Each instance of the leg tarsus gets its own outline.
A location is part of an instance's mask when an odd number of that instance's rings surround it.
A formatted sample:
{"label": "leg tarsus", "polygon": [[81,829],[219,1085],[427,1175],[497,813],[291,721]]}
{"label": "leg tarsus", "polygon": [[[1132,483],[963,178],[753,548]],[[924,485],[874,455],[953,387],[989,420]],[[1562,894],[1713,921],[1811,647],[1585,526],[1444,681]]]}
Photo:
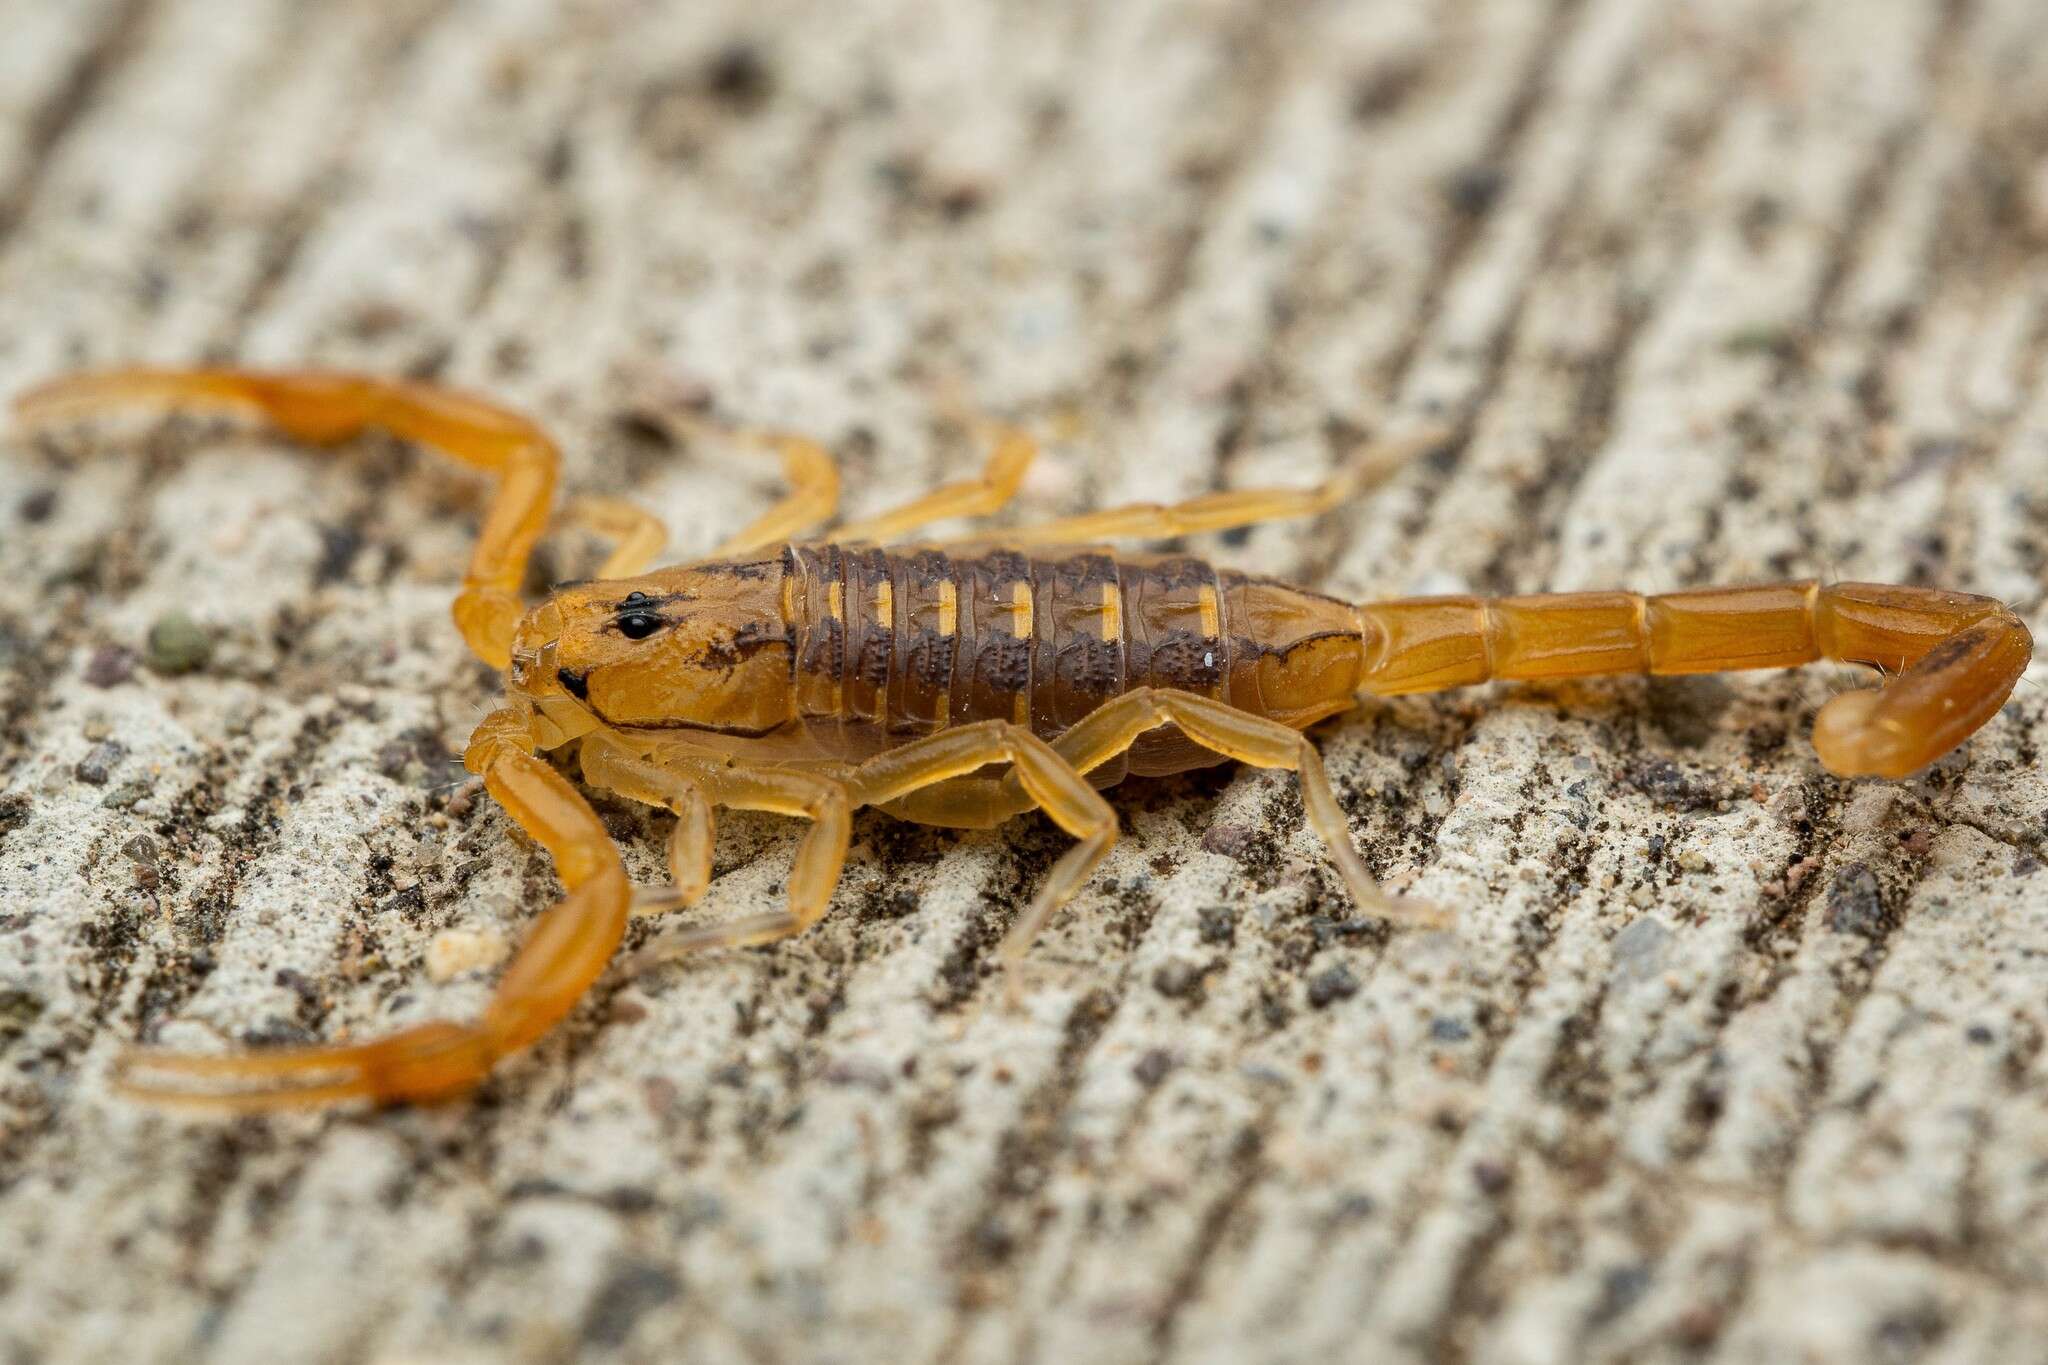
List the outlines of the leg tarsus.
{"label": "leg tarsus", "polygon": [[716,435],[774,448],[780,456],[789,492],[763,515],[713,550],[713,558],[736,555],[784,541],[831,518],[837,510],[841,484],[838,468],[830,452],[818,442],[801,436],[743,431]]}
{"label": "leg tarsus", "polygon": [[803,932],[823,917],[841,875],[851,840],[852,799],[845,785],[831,777],[789,769],[728,769],[700,774],[718,805],[808,818],[813,823],[799,848],[787,883],[787,908],[740,919],[668,930],[635,956],[638,968],[710,948],[752,946],[775,941]]}
{"label": "leg tarsus", "polygon": [[625,499],[586,495],[573,498],[564,506],[560,520],[582,526],[613,541],[612,549],[596,573],[600,580],[635,576],[651,566],[670,537],[665,523],[658,516]]}
{"label": "leg tarsus", "polygon": [[666,888],[635,888],[634,915],[658,914],[690,905],[702,896],[711,879],[714,838],[711,804],[701,781],[676,766],[665,766],[642,757],[602,731],[584,738],[579,752],[583,777],[587,785],[670,811],[676,818],[666,847],[672,885]]}
{"label": "leg tarsus", "polygon": [[1007,427],[996,429],[993,450],[979,478],[942,486],[898,507],[836,528],[833,538],[844,541],[890,542],[935,521],[960,517],[978,517],[993,514],[1012,499],[1037,452],[1036,442],[1022,430]]}
{"label": "leg tarsus", "polygon": [[1022,951],[1048,920],[1087,880],[1114,844],[1118,828],[1115,815],[1105,800],[1065,756],[1028,730],[1006,722],[984,721],[933,734],[870,760],[857,771],[851,786],[861,803],[887,806],[923,789],[970,775],[989,763],[1011,763],[1011,777],[1028,805],[1038,806],[1078,842],[1056,863],[1006,939],[1006,952]]}
{"label": "leg tarsus", "polygon": [[1112,700],[1076,724],[1056,741],[1056,748],[1081,772],[1089,771],[1129,748],[1141,734],[1164,724],[1175,724],[1189,740],[1248,765],[1297,771],[1307,820],[1323,841],[1359,908],[1399,923],[1444,928],[1451,920],[1441,909],[1406,898],[1393,898],[1376,884],[1351,842],[1348,824],[1316,750],[1306,736],[1282,724],[1201,695],[1168,689],[1141,688]]}
{"label": "leg tarsus", "polygon": [[1346,468],[1320,486],[1303,489],[1249,489],[1210,493],[1176,504],[1136,503],[1029,526],[1006,529],[995,536],[977,535],[961,538],[965,541],[995,540],[1019,546],[1078,544],[1140,538],[1162,538],[1232,529],[1275,520],[1322,514],[1363,493],[1448,438],[1448,428],[1431,427],[1413,435],[1374,444]]}

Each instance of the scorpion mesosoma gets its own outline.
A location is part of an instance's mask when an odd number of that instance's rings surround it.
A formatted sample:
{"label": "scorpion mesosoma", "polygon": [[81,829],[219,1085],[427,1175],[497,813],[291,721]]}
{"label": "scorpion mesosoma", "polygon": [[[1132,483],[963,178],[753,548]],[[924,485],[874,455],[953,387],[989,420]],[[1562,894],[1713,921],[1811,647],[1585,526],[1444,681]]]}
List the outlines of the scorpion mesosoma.
{"label": "scorpion mesosoma", "polygon": [[820,445],[774,436],[791,492],[758,520],[699,562],[648,571],[666,535],[656,518],[621,501],[586,501],[580,514],[615,543],[599,580],[565,585],[523,613],[516,594],[556,492],[558,450],[538,426],[513,411],[433,385],[327,372],[123,369],[58,379],[19,398],[20,416],[37,423],[133,400],[252,412],[307,443],[332,444],[372,427],[424,444],[497,479],[453,617],[474,654],[506,675],[506,701],[476,727],[463,759],[507,812],[551,854],[568,894],[540,918],[474,1023],[428,1022],[367,1043],[205,1056],[145,1050],[122,1059],[120,1085],[142,1099],[243,1108],[341,1100],[426,1101],[459,1095],[559,1021],[602,973],[621,941],[637,894],[604,828],[580,791],[540,754],[575,743],[584,784],[673,812],[667,904],[689,904],[710,880],[715,805],[808,818],[781,910],[677,934],[678,949],[766,943],[802,931],[823,915],[848,851],[851,812],[864,805],[927,824],[984,828],[1038,808],[1075,838],[1004,940],[1006,956],[1024,948],[1110,851],[1118,823],[1100,791],[1128,774],[1164,774],[1228,760],[1297,772],[1306,817],[1361,907],[1395,919],[1428,919],[1425,907],[1381,893],[1351,843],[1345,815],[1304,728],[1354,705],[1357,696],[1424,692],[1501,679],[1556,679],[1618,673],[1676,674],[1845,661],[1878,666],[1891,680],[1828,700],[1812,726],[1819,759],[1839,776],[1905,777],[1953,749],[1999,710],[2031,656],[2031,635],[2011,610],[1986,597],[1915,588],[1811,581],[1666,593],[1582,592],[1491,599],[1451,596],[1355,604],[1177,556],[1109,554],[1102,542],[1219,530],[1336,508],[1431,438],[1381,446],[1321,488],[1219,492],[1174,506],[1136,504],[968,540],[883,549],[939,519],[990,514],[1012,497],[1036,447],[1020,430],[998,429],[983,473],[812,541],[795,538],[835,515],[839,476]]}

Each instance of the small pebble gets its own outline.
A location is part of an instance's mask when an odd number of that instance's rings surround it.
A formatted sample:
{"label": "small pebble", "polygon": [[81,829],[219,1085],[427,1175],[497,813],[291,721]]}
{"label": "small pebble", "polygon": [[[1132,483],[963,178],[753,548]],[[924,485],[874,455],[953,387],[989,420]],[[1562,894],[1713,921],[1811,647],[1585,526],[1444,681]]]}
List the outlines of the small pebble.
{"label": "small pebble", "polygon": [[1635,982],[1649,979],[1662,969],[1673,934],[1657,916],[1647,916],[1635,920],[1616,934],[1610,945],[1613,962],[1611,976],[1620,982]]}
{"label": "small pebble", "polygon": [[1249,826],[1223,822],[1211,824],[1202,837],[1202,846],[1206,851],[1240,859],[1252,848],[1257,832]]}
{"label": "small pebble", "polygon": [[97,786],[106,786],[113,769],[125,755],[126,749],[117,742],[109,740],[95,745],[74,767],[74,776],[80,781]]}
{"label": "small pebble", "polygon": [[149,632],[147,639],[147,663],[153,671],[166,675],[177,675],[194,671],[204,666],[211,657],[213,642],[211,636],[189,616],[181,612],[171,612],[158,619]]}
{"label": "small pebble", "polygon": [[116,645],[104,645],[95,650],[84,671],[84,680],[90,685],[100,688],[108,688],[127,681],[133,674],[135,656],[131,651]]}
{"label": "small pebble", "polygon": [[102,808],[114,810],[130,810],[151,794],[152,788],[149,782],[138,778],[124,782],[108,792],[101,802]]}
{"label": "small pebble", "polygon": [[450,929],[437,934],[428,946],[425,955],[425,968],[430,979],[438,983],[447,981],[466,971],[496,965],[507,956],[509,945],[502,935],[493,930]]}
{"label": "small pebble", "polygon": [[122,845],[122,852],[132,865],[132,877],[136,886],[144,890],[155,890],[161,882],[157,865],[155,845],[148,835],[138,834]]}

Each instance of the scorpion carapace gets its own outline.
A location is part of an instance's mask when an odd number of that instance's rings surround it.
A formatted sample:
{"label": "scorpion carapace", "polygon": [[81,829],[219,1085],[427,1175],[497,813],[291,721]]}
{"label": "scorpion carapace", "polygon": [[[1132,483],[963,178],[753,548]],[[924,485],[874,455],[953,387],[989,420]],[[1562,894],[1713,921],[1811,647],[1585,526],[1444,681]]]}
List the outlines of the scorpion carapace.
{"label": "scorpion carapace", "polygon": [[[1100,791],[1129,773],[1158,774],[1229,760],[1298,772],[1306,816],[1360,906],[1398,921],[1442,922],[1431,908],[1380,892],[1350,841],[1346,816],[1303,729],[1368,695],[1423,692],[1489,681],[1785,667],[1823,659],[1876,665],[1891,681],[1832,698],[1814,719],[1815,749],[1835,774],[1902,778],[1949,752],[1998,711],[2031,657],[2028,629],[1991,598],[1916,588],[1802,582],[1645,595],[1621,592],[1409,599],[1357,605],[1177,555],[1141,557],[1099,549],[1100,542],[1218,530],[1338,507],[1441,435],[1380,445],[1318,489],[1221,492],[1175,506],[1133,505],[957,542],[890,547],[927,523],[993,512],[1012,496],[1035,447],[1020,431],[999,430],[983,473],[816,540],[799,537],[835,513],[839,479],[825,451],[800,437],[774,437],[792,492],[702,562],[647,572],[666,535],[654,517],[621,501],[580,499],[569,512],[616,541],[598,580],[566,586],[522,615],[513,595],[548,516],[559,465],[555,445],[527,418],[435,386],[324,372],[120,370],[63,379],[23,395],[17,408],[31,422],[137,399],[253,411],[305,440],[334,443],[370,425],[419,440],[498,479],[454,617],[476,655],[507,670],[506,701],[476,728],[463,759],[519,825],[550,851],[569,894],[541,917],[477,1021],[423,1024],[371,1043],[211,1057],[142,1050],[122,1058],[117,1083],[149,1100],[245,1109],[354,1098],[416,1102],[460,1094],[567,1014],[615,953],[632,907],[688,905],[710,881],[714,806],[771,811],[808,818],[781,911],[666,934],[671,951],[766,942],[800,931],[823,915],[848,850],[851,811],[869,805],[916,822],[982,828],[1039,808],[1076,839],[1009,931],[1003,953],[1018,953],[1109,852],[1118,827]],[[574,745],[584,784],[674,812],[669,889],[637,892],[584,795],[539,753]]]}

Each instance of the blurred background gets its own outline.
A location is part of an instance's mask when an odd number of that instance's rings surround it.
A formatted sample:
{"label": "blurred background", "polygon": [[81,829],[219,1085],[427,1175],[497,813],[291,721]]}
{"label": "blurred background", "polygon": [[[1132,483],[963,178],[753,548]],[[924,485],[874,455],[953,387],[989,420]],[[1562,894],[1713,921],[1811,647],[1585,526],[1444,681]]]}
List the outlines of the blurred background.
{"label": "blurred background", "polygon": [[[1852,786],[1823,775],[1805,743],[1813,709],[1846,673],[1488,691],[1375,706],[1318,732],[1374,872],[1464,914],[1461,942],[1353,919],[1285,781],[1222,769],[1122,796],[1127,840],[1045,938],[1011,1007],[987,952],[1065,839],[1035,818],[986,835],[920,831],[871,814],[828,921],[799,941],[614,980],[564,1029],[453,1110],[194,1124],[124,1107],[105,1092],[105,1062],[138,1035],[199,1048],[361,1033],[476,1008],[505,947],[555,891],[546,860],[452,782],[448,757],[493,695],[445,617],[474,529],[474,485],[374,438],[319,457],[224,423],[178,418],[0,445],[0,1322],[11,1359],[69,1359],[1333,1360],[2033,1359],[2048,1322],[2048,978],[2048,707],[2032,682],[1965,752],[1913,784]],[[858,515],[967,469],[976,416],[1024,421],[1049,443],[1015,516],[1318,478],[1375,431],[1441,419],[1455,440],[1341,514],[1192,543],[1201,554],[1351,594],[1639,587],[1810,575],[1940,584],[2010,599],[2040,630],[2048,531],[2048,12],[2037,0],[1444,0],[1440,3],[420,3],[0,0],[0,392],[97,362],[319,364],[446,379],[532,410],[563,439],[569,489],[633,496],[670,519],[674,558],[703,551],[774,496],[773,476],[690,436],[693,422],[795,427],[834,447]],[[784,821],[723,818],[711,915],[777,896],[795,835]],[[607,804],[638,876],[656,876],[663,826]],[[591,545],[564,536],[538,579],[588,571]]]}

